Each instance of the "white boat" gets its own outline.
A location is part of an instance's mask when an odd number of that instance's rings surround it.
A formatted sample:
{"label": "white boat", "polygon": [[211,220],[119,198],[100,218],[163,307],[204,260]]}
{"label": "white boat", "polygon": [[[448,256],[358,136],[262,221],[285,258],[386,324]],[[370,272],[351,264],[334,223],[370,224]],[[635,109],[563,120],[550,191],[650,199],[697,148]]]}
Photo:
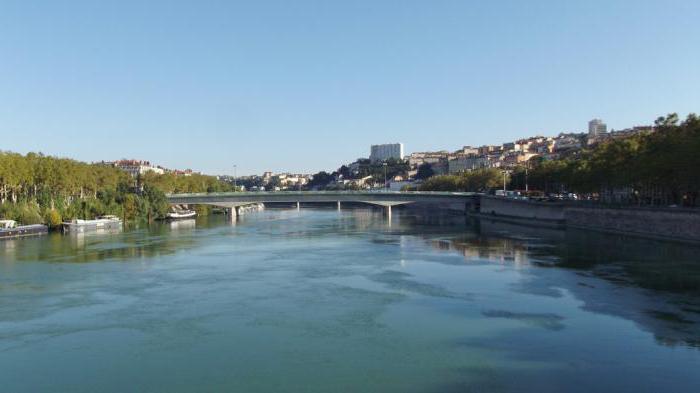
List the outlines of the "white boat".
{"label": "white boat", "polygon": [[48,231],[48,227],[45,225],[36,224],[32,225],[17,225],[16,221],[12,220],[0,220],[0,239],[5,238],[9,238],[32,235],[37,235],[46,234]]}
{"label": "white boat", "polygon": [[197,213],[193,210],[175,210],[173,211],[168,213],[166,217],[166,218],[171,220],[186,219],[190,219],[196,217]]}
{"label": "white boat", "polygon": [[104,215],[92,220],[88,220],[76,219],[62,223],[64,232],[80,232],[102,230],[110,230],[121,229],[123,223],[121,219],[113,215]]}

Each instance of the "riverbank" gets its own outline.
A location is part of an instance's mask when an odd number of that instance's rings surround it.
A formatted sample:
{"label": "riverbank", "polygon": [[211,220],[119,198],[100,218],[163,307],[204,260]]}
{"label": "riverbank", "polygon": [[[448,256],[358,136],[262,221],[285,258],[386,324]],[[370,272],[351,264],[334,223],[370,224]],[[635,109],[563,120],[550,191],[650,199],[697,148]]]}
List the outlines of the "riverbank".
{"label": "riverbank", "polygon": [[520,224],[564,228],[588,229],[597,231],[692,243],[700,243],[700,212],[695,209],[631,207],[611,207],[591,206],[578,203],[554,202],[540,202],[489,196],[481,196],[479,210],[469,212],[470,215]]}

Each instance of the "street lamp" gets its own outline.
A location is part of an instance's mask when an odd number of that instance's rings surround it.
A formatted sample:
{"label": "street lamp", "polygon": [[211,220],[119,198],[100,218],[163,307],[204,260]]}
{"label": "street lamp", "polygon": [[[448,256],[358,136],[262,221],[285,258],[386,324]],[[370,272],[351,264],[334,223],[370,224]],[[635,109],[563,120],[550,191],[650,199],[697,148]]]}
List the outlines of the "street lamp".
{"label": "street lamp", "polygon": [[527,195],[529,190],[528,181],[529,159],[526,163],[525,174],[525,187],[526,195]]}
{"label": "street lamp", "polygon": [[385,162],[383,163],[384,171],[384,187],[386,190],[387,186],[387,163]]}
{"label": "street lamp", "polygon": [[505,193],[506,189],[506,177],[507,171],[505,170],[502,171],[503,175],[503,190]]}

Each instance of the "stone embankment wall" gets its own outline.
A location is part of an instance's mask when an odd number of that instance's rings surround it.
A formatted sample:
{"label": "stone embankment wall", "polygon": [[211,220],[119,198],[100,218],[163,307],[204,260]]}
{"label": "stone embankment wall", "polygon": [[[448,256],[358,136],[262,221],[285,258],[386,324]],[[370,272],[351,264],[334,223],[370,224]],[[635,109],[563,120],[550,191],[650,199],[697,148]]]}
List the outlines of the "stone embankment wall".
{"label": "stone embankment wall", "polygon": [[486,196],[482,196],[480,204],[480,213],[484,215],[503,216],[514,218],[542,220],[559,221],[565,220],[564,209],[562,204],[558,203],[548,203],[511,199],[500,197]]}
{"label": "stone embankment wall", "polygon": [[478,197],[476,197],[472,200],[469,200],[465,202],[442,203],[432,202],[419,202],[402,205],[402,208],[415,211],[428,212],[440,211],[445,212],[458,214],[462,215],[466,212],[475,210],[475,202]]}
{"label": "stone embankment wall", "polygon": [[602,230],[667,239],[700,242],[700,212],[686,209],[623,208],[604,208],[567,206],[565,210],[566,226],[570,227]]}
{"label": "stone embankment wall", "polygon": [[674,208],[647,208],[637,207],[617,208],[584,206],[577,203],[547,202],[538,202],[522,200],[508,199],[500,197],[484,196],[481,199],[480,215],[498,218],[515,219],[521,222],[537,224],[541,222],[558,222],[567,227],[590,229],[644,236],[648,237],[695,242],[700,243],[700,211]]}

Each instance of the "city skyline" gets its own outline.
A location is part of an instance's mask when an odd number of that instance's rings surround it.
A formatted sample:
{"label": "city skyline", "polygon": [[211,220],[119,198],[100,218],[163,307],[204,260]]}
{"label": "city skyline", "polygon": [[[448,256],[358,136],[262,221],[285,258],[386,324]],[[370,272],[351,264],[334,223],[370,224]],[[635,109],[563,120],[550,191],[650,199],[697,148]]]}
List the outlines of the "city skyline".
{"label": "city skyline", "polygon": [[[542,138],[551,142],[561,136],[568,140],[574,134],[588,139],[589,143],[599,142],[601,137],[617,135],[624,138],[648,129],[652,129],[653,125],[639,125],[618,129],[607,130],[607,125],[602,119],[596,118],[588,122],[588,131],[575,132],[560,132],[556,135],[538,134],[518,137],[511,141],[500,143],[489,143],[481,145],[462,144],[461,147],[453,147],[431,151],[404,151],[403,143],[393,143],[370,145],[370,153],[366,156],[358,155],[356,160],[366,160],[370,162],[384,161],[388,158],[403,159],[410,163],[415,154],[443,154],[447,157],[452,156],[466,156],[473,155],[478,156],[483,155],[479,151],[483,148],[504,148],[508,145],[512,145],[516,142]],[[155,168],[159,173],[168,172],[188,174],[195,173],[203,174],[201,171],[171,167],[167,168],[162,165],[145,160],[123,157],[115,161],[105,160],[91,163],[98,163],[119,166],[134,166],[143,165],[148,168]],[[205,173],[209,175],[236,178],[264,176],[276,174],[299,174],[312,175],[318,172],[332,172],[341,167],[353,164],[349,161],[340,163],[334,168],[323,168],[307,172],[296,171],[285,169],[275,171],[265,170],[260,173],[237,174],[235,168],[233,174],[227,173]],[[385,157],[372,158],[376,148],[387,148],[392,152],[394,147],[399,153],[393,155],[390,153]],[[602,130],[591,131],[591,124],[602,124]],[[466,152],[473,151],[473,153]]]}
{"label": "city skyline", "polygon": [[468,4],[464,2],[411,3],[399,8],[389,2],[320,3],[314,2],[252,4],[220,2],[193,5],[182,2],[98,4],[83,2],[34,6],[12,1],[5,3],[0,18],[0,54],[5,61],[0,62],[0,149],[24,153],[32,151],[90,162],[124,158],[146,159],[169,168],[188,168],[210,174],[232,174],[235,164],[239,175],[286,171],[305,174],[332,169],[366,154],[367,145],[402,141],[408,152],[458,149],[462,145],[499,144],[530,136],[587,131],[588,120],[602,118],[611,130],[652,123],[656,117],[677,111],[681,117],[696,110],[700,97],[700,56],[687,48],[700,31],[693,17],[700,9],[696,2],[644,3],[622,1],[564,5],[554,1],[494,4]]}

